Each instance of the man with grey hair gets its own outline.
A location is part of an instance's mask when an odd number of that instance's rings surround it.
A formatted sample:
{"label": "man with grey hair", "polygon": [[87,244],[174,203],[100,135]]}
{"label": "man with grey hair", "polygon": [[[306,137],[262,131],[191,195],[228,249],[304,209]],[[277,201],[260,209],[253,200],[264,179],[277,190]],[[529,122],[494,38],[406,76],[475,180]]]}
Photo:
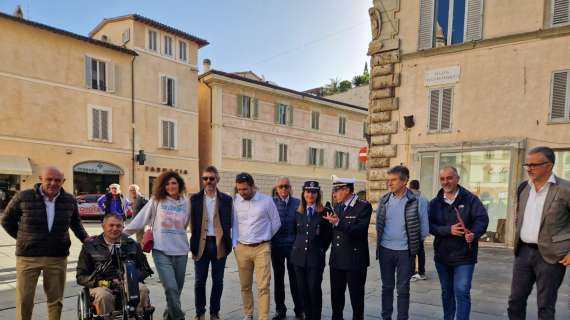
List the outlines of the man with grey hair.
{"label": "man with grey hair", "polygon": [[78,239],[83,243],[88,236],[81,223],[77,204],[74,196],[64,191],[62,187],[65,180],[63,173],[55,167],[51,166],[45,168],[40,175],[40,182],[31,189],[25,190],[15,195],[6,208],[1,221],[2,226],[10,236],[16,239],[16,320],[31,320],[36,287],[39,275],[43,273],[43,286],[46,296],[48,313],[47,320],[59,320],[62,312],[64,290],[67,267],[67,259],[71,242],[69,235],[70,227]]}
{"label": "man with grey hair", "polygon": [[515,259],[513,267],[513,277],[508,306],[508,313],[509,319],[526,319],[526,313],[527,299],[535,283],[537,290],[538,318],[542,320],[555,319],[555,307],[559,288],[563,281],[566,269],[570,264],[570,183],[554,175],[555,154],[552,148],[541,146],[532,149],[528,152],[524,166],[530,179],[520,184],[517,193],[517,226],[514,247]]}
{"label": "man with grey hair", "polygon": [[291,184],[289,178],[285,177],[279,177],[276,181],[276,195],[273,199],[279,213],[281,224],[279,231],[272,237],[272,248],[271,257],[274,274],[274,298],[276,306],[276,313],[272,320],[277,320],[286,319],[287,308],[285,304],[285,286],[284,284],[285,270],[286,265],[288,274],[291,293],[294,305],[294,311],[297,318],[304,318],[303,300],[298,291],[294,268],[291,262],[290,257],[296,234],[296,212],[300,205],[300,200],[291,196]]}

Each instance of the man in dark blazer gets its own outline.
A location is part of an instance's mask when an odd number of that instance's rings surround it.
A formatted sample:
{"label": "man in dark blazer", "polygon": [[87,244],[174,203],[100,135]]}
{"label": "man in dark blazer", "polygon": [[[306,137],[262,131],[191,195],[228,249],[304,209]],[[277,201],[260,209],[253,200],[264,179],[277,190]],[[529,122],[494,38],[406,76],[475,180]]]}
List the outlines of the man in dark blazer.
{"label": "man in dark blazer", "polygon": [[364,319],[364,288],[366,280],[367,269],[370,261],[368,247],[368,231],[372,210],[371,204],[358,198],[354,191],[354,179],[339,178],[335,177],[333,181],[333,189],[334,197],[337,203],[334,210],[334,214],[329,214],[325,217],[333,226],[333,234],[329,264],[330,270],[331,288],[332,320],[343,320],[343,313],[346,287],[348,286],[353,313],[352,320],[359,320]]}
{"label": "man in dark blazer", "polygon": [[537,291],[538,318],[542,320],[555,319],[555,307],[559,288],[563,281],[566,269],[570,264],[570,182],[557,177],[552,173],[555,162],[555,155],[553,149],[546,147],[535,147],[528,152],[524,166],[530,180],[521,184],[517,191],[517,226],[514,247],[515,259],[513,269],[513,278],[508,306],[509,319],[526,319],[526,311],[527,299],[536,281]]}
{"label": "man in dark blazer", "polygon": [[218,170],[213,166],[209,166],[202,172],[202,180],[204,188],[199,192],[190,197],[191,217],[190,227],[191,231],[190,247],[195,264],[195,298],[196,320],[205,320],[206,304],[206,284],[210,263],[212,267],[212,290],[210,298],[210,320],[219,319],[220,303],[223,287],[223,280],[226,258],[232,249],[231,233],[233,202],[232,197],[216,189],[219,179]]}

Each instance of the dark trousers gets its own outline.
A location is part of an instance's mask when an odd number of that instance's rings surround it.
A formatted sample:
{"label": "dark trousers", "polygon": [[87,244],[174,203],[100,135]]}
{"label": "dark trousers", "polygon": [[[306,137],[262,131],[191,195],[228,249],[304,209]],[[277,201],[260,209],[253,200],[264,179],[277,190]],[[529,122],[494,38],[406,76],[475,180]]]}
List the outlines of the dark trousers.
{"label": "dark trousers", "polygon": [[364,288],[366,280],[367,268],[363,268],[360,270],[341,270],[330,268],[331,295],[332,313],[332,320],[343,320],[343,311],[345,303],[345,292],[348,284],[349,293],[353,312],[352,320],[360,320],[364,319]]}
{"label": "dark trousers", "polygon": [[513,275],[511,287],[511,292],[508,303],[508,315],[510,320],[522,320],[526,319],[526,315],[527,299],[531,292],[534,284],[536,281],[538,312],[538,319],[543,320],[555,319],[555,307],[557,299],[558,290],[563,281],[566,269],[562,264],[550,264],[544,261],[537,247],[522,244],[515,259],[513,267]]}
{"label": "dark trousers", "polygon": [[323,276],[324,268],[308,268],[295,266],[295,273],[300,296],[304,298],[305,314],[305,320],[321,320],[322,304],[322,294],[321,285]]}
{"label": "dark trousers", "polygon": [[382,285],[382,310],[381,315],[383,320],[388,320],[392,318],[393,308],[393,298],[395,287],[397,291],[397,319],[402,320],[408,320],[410,297],[410,278],[412,274],[412,259],[416,260],[410,256],[408,250],[393,250],[379,246],[379,260]]}
{"label": "dark trousers", "polygon": [[272,246],[271,255],[272,264],[274,275],[274,298],[276,306],[276,312],[280,315],[285,315],[287,311],[287,308],[285,304],[285,287],[284,283],[285,271],[285,266],[287,269],[291,293],[294,304],[294,311],[296,315],[303,313],[303,301],[297,289],[297,282],[294,267],[291,263],[290,259],[291,247],[277,246]]}
{"label": "dark trousers", "polygon": [[217,260],[217,248],[215,238],[208,237],[204,251],[200,259],[195,262],[195,284],[194,288],[195,298],[195,307],[197,316],[206,313],[206,283],[208,275],[208,270],[211,263],[212,269],[211,273],[212,277],[212,288],[210,298],[210,314],[217,314],[220,310],[220,304],[223,288],[223,284],[224,270],[226,262],[226,257]]}
{"label": "dark trousers", "polygon": [[418,270],[416,271],[416,259],[417,258],[413,257],[412,261],[412,265],[411,272],[412,270],[412,275],[416,273],[417,271],[417,273],[421,275],[425,275],[425,252],[424,243],[423,239],[420,243],[419,250],[417,255],[418,259]]}
{"label": "dark trousers", "polygon": [[470,292],[472,280],[475,264],[468,264],[452,266],[436,262],[435,264],[438,274],[442,290],[442,302],[444,314],[444,320],[468,320],[470,316],[471,305]]}

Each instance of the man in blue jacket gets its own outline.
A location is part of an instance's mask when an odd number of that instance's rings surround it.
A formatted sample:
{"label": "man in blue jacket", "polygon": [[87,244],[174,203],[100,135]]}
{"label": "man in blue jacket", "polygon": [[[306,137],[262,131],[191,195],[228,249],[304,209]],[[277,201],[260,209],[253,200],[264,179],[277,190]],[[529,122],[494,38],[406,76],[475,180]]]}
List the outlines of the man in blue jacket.
{"label": "man in blue jacket", "polygon": [[444,320],[462,320],[469,319],[471,306],[470,293],[472,277],[477,260],[478,240],[486,231],[489,220],[487,212],[478,197],[459,185],[459,175],[456,168],[449,166],[441,168],[439,175],[440,183],[442,187],[435,198],[430,202],[429,211],[430,233],[435,236],[434,245],[434,259],[442,290],[442,303],[444,311]]}

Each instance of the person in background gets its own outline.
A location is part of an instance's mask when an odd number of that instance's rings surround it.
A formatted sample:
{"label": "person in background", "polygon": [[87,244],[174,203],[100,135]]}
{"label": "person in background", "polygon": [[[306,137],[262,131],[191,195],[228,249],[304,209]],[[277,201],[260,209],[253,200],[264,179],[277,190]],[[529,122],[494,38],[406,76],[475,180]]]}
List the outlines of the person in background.
{"label": "person in background", "polygon": [[[131,184],[128,189],[129,193],[129,200],[132,205],[130,209],[132,212],[133,219],[147,203],[148,201],[140,192],[139,186],[135,184]],[[136,238],[137,242],[141,243],[144,234],[144,230],[136,232]]]}
{"label": "person in background", "polygon": [[[415,274],[411,277],[410,281],[414,282],[418,280],[427,280],[425,268],[425,246],[424,248],[425,236],[420,240],[419,250],[416,256],[412,260],[412,267],[411,271]],[[425,212],[427,217],[428,208],[429,204],[429,200],[422,195],[420,191],[420,182],[417,180],[411,180],[408,185],[409,190],[415,195],[417,200],[420,212]]]}
{"label": "person in background", "polygon": [[104,214],[108,214],[112,213],[122,217],[126,220],[128,211],[132,203],[121,193],[120,185],[115,183],[114,183],[109,186],[109,192],[101,197],[97,200],[97,204]]}

